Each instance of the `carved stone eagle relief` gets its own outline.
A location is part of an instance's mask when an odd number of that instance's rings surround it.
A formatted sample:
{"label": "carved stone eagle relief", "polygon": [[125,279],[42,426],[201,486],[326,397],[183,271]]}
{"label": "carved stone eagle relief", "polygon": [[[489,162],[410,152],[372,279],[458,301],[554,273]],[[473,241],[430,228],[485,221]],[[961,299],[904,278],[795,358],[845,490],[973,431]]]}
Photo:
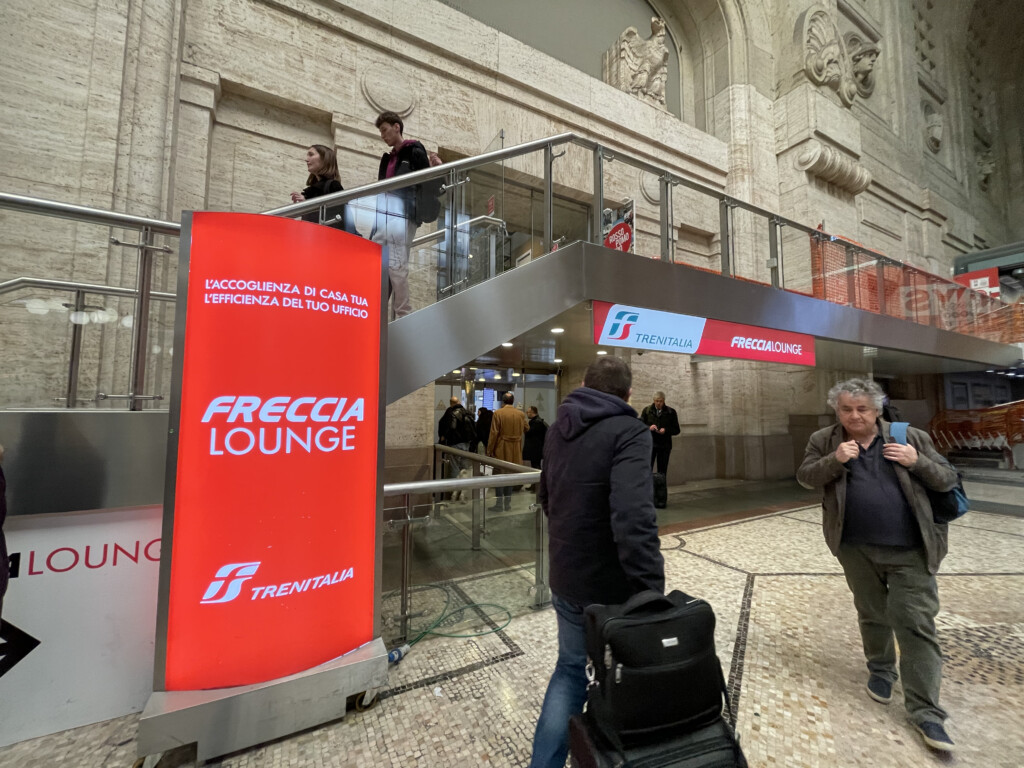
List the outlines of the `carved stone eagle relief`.
{"label": "carved stone eagle relief", "polygon": [[652,36],[646,40],[641,38],[636,27],[629,27],[621,34],[615,44],[602,55],[604,81],[662,109],[666,109],[665,93],[669,53],[666,43],[665,21],[655,16],[651,21]]}

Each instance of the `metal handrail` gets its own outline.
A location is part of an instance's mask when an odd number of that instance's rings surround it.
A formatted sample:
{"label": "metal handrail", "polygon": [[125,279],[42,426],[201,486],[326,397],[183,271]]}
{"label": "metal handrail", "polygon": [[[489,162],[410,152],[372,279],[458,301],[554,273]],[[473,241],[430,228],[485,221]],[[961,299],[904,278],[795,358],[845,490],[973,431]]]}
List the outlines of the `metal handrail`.
{"label": "metal handrail", "polygon": [[[137,297],[138,291],[132,288],[39,278],[20,277],[9,280],[0,283],[0,295],[24,288],[40,288],[52,290],[82,291],[83,293],[131,298]],[[149,297],[163,301],[176,301],[176,293],[154,291],[150,291]]]}
{"label": "metal handrail", "polygon": [[[718,202],[720,210],[721,274],[731,276],[731,210],[738,207],[766,219],[769,226],[771,285],[783,287],[778,231],[782,227],[806,234],[820,241],[838,241],[849,255],[865,253],[879,265],[905,266],[901,262],[857,244],[794,221],[733,197],[718,189],[657,166],[648,161],[602,145],[591,139],[568,132],[436,166],[349,190],[266,211],[268,215],[294,216],[419,184],[425,181],[444,178],[453,184],[457,174],[543,150],[545,203],[542,250],[549,251],[553,235],[553,162],[565,152],[555,154],[554,149],[567,144],[579,146],[593,153],[594,169],[594,198],[593,223],[599,236],[604,203],[603,163],[615,160],[657,176],[661,187],[662,259],[672,263],[672,185],[681,185]],[[99,225],[140,231],[138,285],[135,291],[115,286],[104,286],[22,277],[0,283],[0,294],[26,287],[33,287],[136,298],[136,316],[147,317],[149,299],[172,301],[175,294],[151,291],[149,287],[154,234],[180,236],[180,223],[0,192],[0,209],[59,217]],[[146,375],[147,323],[133,325],[131,392],[142,391]],[[71,360],[69,370],[68,408],[76,401],[74,380],[77,376],[77,360]],[[424,242],[460,225],[452,220],[448,227],[424,236]],[[130,408],[141,407],[132,398]],[[455,247],[452,237],[448,248]]]}
{"label": "metal handrail", "polygon": [[[603,160],[619,161],[656,176],[666,185],[679,185],[717,200],[729,208],[739,208],[763,217],[778,225],[825,239],[841,241],[850,250],[866,253],[895,266],[904,263],[855,243],[847,241],[730,195],[725,192],[626,153],[605,146],[592,139],[569,132],[520,144],[379,181],[356,188],[318,197],[313,200],[280,207],[265,211],[265,215],[298,216],[326,207],[331,207],[379,194],[393,191],[493,163],[515,158],[539,150],[545,150],[547,154],[555,147],[571,143],[593,152]],[[596,209],[604,208],[602,199]]]}
{"label": "metal handrail", "polygon": [[137,230],[148,229],[155,233],[175,236],[179,236],[181,227],[180,223],[139,216],[21,195],[0,192],[0,208],[33,214],[46,215],[83,222]]}
{"label": "metal handrail", "polygon": [[[455,225],[455,230],[467,229],[471,226],[478,223],[487,223],[495,225],[505,229],[507,223],[502,219],[487,215],[481,215]],[[414,238],[411,242],[411,246],[417,246],[436,239],[440,239],[447,234],[447,228],[439,228],[433,232]]]}
{"label": "metal handrail", "polygon": [[359,198],[384,193],[419,184],[425,181],[445,177],[450,173],[473,169],[483,165],[513,158],[554,145],[560,145],[581,138],[572,133],[565,133],[525,143],[483,154],[450,162],[379,181],[356,188],[318,197],[311,201],[306,201],[276,208],[263,212],[265,215],[295,216],[314,211],[324,206],[332,206],[353,201]]}
{"label": "metal handrail", "polygon": [[541,471],[520,467],[518,471],[514,471],[507,474],[481,475],[477,477],[403,482],[383,485],[383,495],[387,497],[421,493],[430,494],[461,490],[529,485],[540,481]]}

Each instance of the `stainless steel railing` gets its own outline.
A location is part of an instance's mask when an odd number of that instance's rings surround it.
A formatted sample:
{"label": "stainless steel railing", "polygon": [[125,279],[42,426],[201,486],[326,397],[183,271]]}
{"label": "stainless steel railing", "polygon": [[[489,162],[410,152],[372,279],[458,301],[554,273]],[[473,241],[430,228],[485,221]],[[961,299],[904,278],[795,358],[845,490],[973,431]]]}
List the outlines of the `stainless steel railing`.
{"label": "stainless steel railing", "polygon": [[[401,639],[406,639],[409,631],[413,549],[413,530],[415,526],[428,525],[437,521],[440,499],[448,492],[473,492],[470,535],[471,549],[476,551],[482,548],[482,537],[487,536],[487,489],[534,484],[540,481],[541,472],[475,453],[435,444],[435,474],[440,474],[446,455],[472,462],[473,477],[393,483],[383,486],[384,499],[399,497],[403,500],[400,506],[385,506],[385,529],[401,532],[401,565],[399,591],[399,631]],[[547,585],[547,534],[546,519],[539,503],[532,503],[529,508],[534,517],[534,544],[535,564],[533,602],[537,608],[550,601],[550,591]],[[424,505],[415,503],[415,496],[432,496],[428,514],[416,514],[416,508]],[[508,474],[482,474],[483,467],[502,470]]]}
{"label": "stainless steel railing", "polygon": [[[543,151],[543,252],[550,251],[553,241],[554,164],[568,144],[578,146],[592,153],[593,172],[592,237],[599,238],[602,230],[605,163],[613,161],[656,176],[660,190],[660,257],[666,261],[674,261],[672,188],[679,185],[716,201],[719,207],[720,273],[725,276],[735,275],[734,215],[737,210],[746,211],[767,221],[770,285],[785,288],[780,232],[784,227],[824,241],[839,241],[830,235],[738,199],[716,189],[632,155],[572,133],[563,133],[377,182],[357,188],[266,211],[268,215],[297,216],[318,210],[321,223],[329,224],[327,208],[392,192],[435,179],[444,179],[449,207],[453,211],[454,192],[471,170]],[[180,223],[0,192],[0,209],[47,216],[140,232],[138,244],[113,243],[139,248],[136,288],[90,285],[81,288],[84,294],[95,293],[136,299],[135,317],[147,318],[151,300],[171,301],[173,294],[153,292],[151,286],[154,253],[169,249],[154,244],[155,235],[179,236]],[[146,322],[136,322],[133,327],[128,398],[128,409],[139,410],[142,406],[148,348]],[[75,341],[75,331],[69,349],[67,407],[74,407],[77,400],[77,378],[81,348],[81,328]],[[43,278],[23,276],[0,283],[0,293],[27,287],[57,290],[80,290]],[[900,264],[851,242],[841,241],[849,257],[864,253],[880,264]],[[456,231],[461,226],[453,215],[441,231],[448,234],[449,249],[454,247]]]}

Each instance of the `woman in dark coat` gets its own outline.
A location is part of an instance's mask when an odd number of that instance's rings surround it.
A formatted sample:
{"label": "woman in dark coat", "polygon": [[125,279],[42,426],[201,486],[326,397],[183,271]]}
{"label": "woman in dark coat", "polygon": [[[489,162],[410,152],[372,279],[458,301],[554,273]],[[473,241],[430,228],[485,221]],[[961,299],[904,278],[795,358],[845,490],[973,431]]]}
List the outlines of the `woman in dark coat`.
{"label": "woman in dark coat", "polygon": [[485,407],[481,407],[478,412],[476,426],[477,442],[482,443],[486,447],[488,442],[490,433],[493,416],[493,412],[489,409]]}
{"label": "woman in dark coat", "polygon": [[[301,192],[293,191],[291,197],[293,203],[303,202],[318,197],[343,191],[337,164],[337,158],[334,150],[324,145],[312,145],[307,149],[305,161],[308,173],[307,185]],[[359,235],[345,205],[327,208],[325,221],[329,223],[340,214],[342,218],[342,230]],[[301,220],[319,222],[319,211],[313,211],[302,215]]]}

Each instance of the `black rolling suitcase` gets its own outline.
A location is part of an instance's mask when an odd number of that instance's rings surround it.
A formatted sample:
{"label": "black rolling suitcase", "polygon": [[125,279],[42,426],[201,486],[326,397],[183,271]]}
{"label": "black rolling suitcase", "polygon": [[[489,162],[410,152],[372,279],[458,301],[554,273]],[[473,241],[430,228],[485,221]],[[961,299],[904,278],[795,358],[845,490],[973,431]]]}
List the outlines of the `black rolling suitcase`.
{"label": "black rolling suitcase", "polygon": [[709,603],[676,590],[667,595],[652,590],[639,593],[620,606],[590,605],[584,615],[588,660],[587,670],[588,682],[587,710],[592,720],[615,740],[628,744],[654,740],[709,725],[721,716],[725,694],[725,683],[714,643],[715,615]]}
{"label": "black rolling suitcase", "polygon": [[662,509],[666,508],[667,504],[667,482],[666,475],[662,473],[653,473],[654,503],[655,508]]}
{"label": "black rolling suitcase", "polygon": [[619,748],[613,745],[587,715],[573,715],[569,724],[570,765],[574,768],[747,768],[747,764],[731,727],[723,718],[694,731],[650,744]]}

